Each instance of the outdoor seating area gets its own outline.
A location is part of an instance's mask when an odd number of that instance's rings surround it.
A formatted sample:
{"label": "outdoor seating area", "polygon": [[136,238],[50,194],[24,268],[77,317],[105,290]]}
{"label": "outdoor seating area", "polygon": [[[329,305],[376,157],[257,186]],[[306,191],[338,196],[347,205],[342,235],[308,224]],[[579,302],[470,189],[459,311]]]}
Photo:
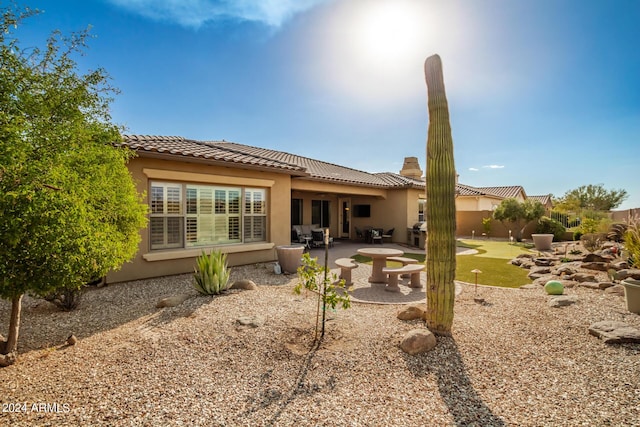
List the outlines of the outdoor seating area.
{"label": "outdoor seating area", "polygon": [[395,228],[392,228],[386,231],[382,228],[369,226],[367,226],[361,229],[357,227],[355,228],[356,236],[357,240],[361,240],[367,243],[372,244],[382,244],[386,239],[386,242],[391,242]]}
{"label": "outdoor seating area", "polygon": [[[318,224],[306,224],[304,225],[293,225],[291,232],[291,241],[294,243],[298,243],[303,244],[306,250],[313,248],[324,247],[324,229]],[[333,237],[329,236],[328,243],[329,247],[332,247],[334,241]]]}

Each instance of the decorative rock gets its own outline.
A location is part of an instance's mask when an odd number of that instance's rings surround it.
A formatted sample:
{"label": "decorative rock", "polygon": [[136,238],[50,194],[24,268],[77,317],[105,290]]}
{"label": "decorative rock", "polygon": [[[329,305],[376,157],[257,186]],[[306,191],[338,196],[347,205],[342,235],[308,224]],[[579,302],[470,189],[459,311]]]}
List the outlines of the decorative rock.
{"label": "decorative rock", "polygon": [[599,289],[604,290],[611,287],[615,286],[615,283],[609,282],[599,282],[598,285]]}
{"label": "decorative rock", "polygon": [[400,311],[397,315],[397,318],[401,320],[411,320],[422,319],[424,316],[424,310],[417,306],[408,306]]}
{"label": "decorative rock", "polygon": [[246,326],[250,327],[255,328],[262,326],[264,324],[264,320],[265,319],[260,316],[241,316],[235,321],[241,326]]}
{"label": "decorative rock", "polygon": [[66,343],[67,345],[72,346],[76,344],[77,342],[77,337],[73,334],[72,334],[67,338]]}
{"label": "decorative rock", "polygon": [[250,290],[257,290],[258,286],[252,281],[247,279],[242,279],[234,282],[232,286],[230,287],[231,289]]}
{"label": "decorative rock", "polygon": [[610,267],[614,269],[615,270],[629,269],[629,265],[627,261],[625,260],[620,260],[622,261],[618,261],[611,263]]}
{"label": "decorative rock", "polygon": [[562,295],[564,291],[564,287],[562,283],[560,281],[554,280],[550,280],[544,285],[544,289],[547,294],[552,295]]}
{"label": "decorative rock", "polygon": [[577,273],[577,271],[573,266],[569,264],[564,264],[566,265],[559,266],[555,271],[556,274],[561,275],[566,274],[564,275],[569,275]]}
{"label": "decorative rock", "polygon": [[174,307],[180,305],[190,297],[191,296],[187,294],[184,294],[180,295],[164,298],[158,301],[157,305],[156,303],[156,308]]}
{"label": "decorative rock", "polygon": [[534,280],[538,278],[543,277],[551,273],[551,268],[549,267],[545,267],[535,266],[530,269],[530,274],[529,272],[528,277]]}
{"label": "decorative rock", "polygon": [[608,270],[609,264],[604,262],[586,262],[581,265],[581,268],[592,270],[602,271],[606,271]]}
{"label": "decorative rock", "polygon": [[594,262],[599,263],[607,263],[611,261],[612,259],[611,257],[607,257],[594,253],[589,253],[583,258],[583,262],[586,263],[590,263]]}
{"label": "decorative rock", "polygon": [[624,291],[624,287],[621,285],[615,285],[603,290],[607,294],[611,294],[616,295],[623,296],[625,295]]}
{"label": "decorative rock", "polygon": [[623,322],[613,321],[600,321],[602,322],[597,322],[589,326],[589,333],[602,339],[604,343],[608,344],[621,343],[636,343],[640,342],[640,330],[637,329],[628,325]]}
{"label": "decorative rock", "polygon": [[538,258],[534,259],[535,266],[550,266],[554,265],[555,260],[552,258]]}
{"label": "decorative rock", "polygon": [[557,280],[557,276],[551,274],[549,275],[545,275],[539,278],[535,279],[534,278],[534,283],[540,286],[544,286],[548,281],[553,280]]}
{"label": "decorative rock", "polygon": [[623,269],[616,272],[615,279],[618,280],[623,280],[628,278],[639,279],[640,279],[640,269]]}
{"label": "decorative rock", "polygon": [[415,329],[408,332],[405,336],[400,344],[400,348],[406,353],[410,355],[415,355],[432,350],[436,345],[436,337],[428,329],[424,328],[422,329]]}
{"label": "decorative rock", "polygon": [[564,277],[568,280],[571,280],[579,282],[595,282],[596,280],[595,276],[593,275],[588,274],[584,273],[578,273]]}
{"label": "decorative rock", "polygon": [[598,283],[596,282],[580,282],[578,286],[590,289],[599,290],[600,288]]}
{"label": "decorative rock", "polygon": [[534,265],[535,264],[531,261],[527,260],[528,261],[523,261],[520,265],[521,268],[525,269],[529,269],[533,267]]}
{"label": "decorative rock", "polygon": [[559,295],[561,296],[555,296],[551,298],[550,299],[548,303],[549,306],[554,308],[566,306],[573,304],[577,302],[577,297],[573,296],[563,295]]}

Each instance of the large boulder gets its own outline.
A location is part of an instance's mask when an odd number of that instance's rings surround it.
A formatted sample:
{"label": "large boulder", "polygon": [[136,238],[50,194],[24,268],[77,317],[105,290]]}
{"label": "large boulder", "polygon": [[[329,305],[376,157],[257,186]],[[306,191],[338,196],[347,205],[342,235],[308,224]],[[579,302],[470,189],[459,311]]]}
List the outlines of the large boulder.
{"label": "large boulder", "polygon": [[437,342],[433,333],[425,328],[420,329],[413,329],[406,334],[400,344],[400,348],[406,353],[410,355],[416,355],[427,352],[435,348]]}
{"label": "large boulder", "polygon": [[174,307],[180,305],[191,296],[187,294],[182,294],[178,295],[164,298],[158,301],[156,305],[156,308]]}
{"label": "large boulder", "polygon": [[549,306],[554,308],[567,306],[573,304],[577,302],[577,298],[576,296],[568,295],[557,295],[559,296],[555,296],[551,297],[548,303]]}
{"label": "large boulder", "polygon": [[401,320],[412,320],[423,319],[425,313],[424,309],[418,306],[413,305],[404,308],[397,313],[397,318]]}
{"label": "large boulder", "polygon": [[640,330],[629,325],[623,322],[615,321],[600,321],[602,322],[597,322],[589,326],[589,332],[590,334],[600,338],[607,344],[624,343],[630,342],[632,343],[636,343],[640,342]]}
{"label": "large boulder", "polygon": [[248,290],[257,290],[258,286],[252,281],[247,279],[236,280],[230,287],[231,289]]}
{"label": "large boulder", "polygon": [[594,253],[590,253],[586,255],[585,256],[582,261],[585,263],[590,263],[594,262],[603,263],[609,263],[613,258],[609,256],[605,256],[598,254]]}

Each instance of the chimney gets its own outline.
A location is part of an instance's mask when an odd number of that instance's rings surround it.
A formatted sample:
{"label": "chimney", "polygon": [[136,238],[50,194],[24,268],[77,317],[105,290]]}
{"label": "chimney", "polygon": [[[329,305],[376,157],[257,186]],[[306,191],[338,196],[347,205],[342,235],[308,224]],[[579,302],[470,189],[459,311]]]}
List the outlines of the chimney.
{"label": "chimney", "polygon": [[412,178],[421,179],[423,172],[420,168],[417,157],[405,157],[402,169],[400,172],[400,175]]}

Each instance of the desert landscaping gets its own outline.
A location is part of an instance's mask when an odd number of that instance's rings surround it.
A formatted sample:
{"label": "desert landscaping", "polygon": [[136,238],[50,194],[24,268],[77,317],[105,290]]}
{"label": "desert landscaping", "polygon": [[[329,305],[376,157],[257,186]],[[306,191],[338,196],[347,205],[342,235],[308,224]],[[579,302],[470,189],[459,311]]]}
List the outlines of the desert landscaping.
{"label": "desert landscaping", "polygon": [[[553,307],[539,284],[526,289],[497,288],[464,284],[456,298],[453,337],[439,337],[435,350],[412,357],[398,348],[403,336],[412,329],[425,327],[422,320],[399,321],[397,314],[408,305],[354,303],[350,309],[328,313],[327,332],[319,346],[314,346],[315,298],[310,294],[295,295],[292,290],[298,278],[294,275],[275,275],[271,263],[232,268],[232,280],[250,279],[259,286],[254,290],[234,290],[217,297],[201,296],[193,288],[191,275],[173,276],[88,289],[78,310],[64,313],[45,301],[25,298],[18,363],[0,371],[4,402],[16,404],[2,414],[3,422],[15,426],[42,425],[202,425],[222,426],[317,425],[347,426],[468,425],[489,426],[512,425],[639,425],[640,344],[607,344],[587,331],[592,323],[606,320],[619,321],[640,329],[640,317],[624,309],[624,296],[580,285],[566,290],[577,301],[569,306]],[[188,297],[176,307],[157,308],[158,301],[171,296]],[[0,310],[1,317],[7,318],[10,304],[3,300]],[[75,346],[64,343],[71,332],[78,338]]]}

